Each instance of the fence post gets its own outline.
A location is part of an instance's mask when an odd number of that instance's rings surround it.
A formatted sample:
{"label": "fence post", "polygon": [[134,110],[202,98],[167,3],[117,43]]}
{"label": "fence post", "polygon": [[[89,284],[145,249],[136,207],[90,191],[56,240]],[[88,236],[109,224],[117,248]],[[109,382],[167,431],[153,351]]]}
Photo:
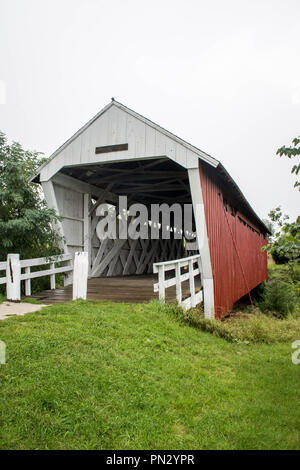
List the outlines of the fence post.
{"label": "fence post", "polygon": [[20,258],[20,254],[7,254],[7,261],[6,276],[7,280],[6,285],[7,300],[14,301],[20,301],[21,297],[20,293],[22,292],[20,288],[21,284],[20,277],[21,273]]}
{"label": "fence post", "polygon": [[181,277],[181,270],[180,263],[176,263],[175,266],[176,287],[176,298],[179,305],[181,304],[182,300],[182,294]]}
{"label": "fence post", "polygon": [[[27,296],[31,296],[31,279],[26,279],[25,282],[25,295]],[[25,272],[26,274],[30,274],[31,270],[30,267],[25,267]]]}
{"label": "fence post", "polygon": [[195,282],[194,275],[193,260],[189,260],[189,281],[190,289],[191,303],[191,307],[195,307],[196,306],[195,293]]}
{"label": "fence post", "polygon": [[[52,290],[56,288],[56,281],[55,274],[51,274],[50,277],[50,289]],[[50,263],[50,269],[55,269],[55,263]]]}
{"label": "fence post", "polygon": [[74,262],[73,277],[73,300],[81,298],[86,300],[87,294],[87,290],[88,268],[88,252],[75,252]]}
{"label": "fence post", "polygon": [[164,285],[165,280],[165,276],[164,265],[160,265],[159,267],[158,265],[158,272],[159,296],[159,300],[164,300],[165,298],[165,283]]}

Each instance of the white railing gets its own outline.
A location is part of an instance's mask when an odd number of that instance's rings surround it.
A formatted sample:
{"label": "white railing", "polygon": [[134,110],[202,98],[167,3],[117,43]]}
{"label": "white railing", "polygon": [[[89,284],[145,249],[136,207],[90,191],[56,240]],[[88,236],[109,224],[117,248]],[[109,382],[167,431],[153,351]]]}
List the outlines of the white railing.
{"label": "white railing", "polygon": [[[172,286],[176,285],[176,299],[179,305],[183,307],[186,310],[199,304],[203,299],[202,290],[196,292],[195,287],[195,277],[200,275],[200,255],[195,255],[189,257],[176,260],[161,262],[153,264],[153,272],[158,274],[158,282],[154,284],[154,292],[159,292],[159,300],[165,300],[165,289]],[[183,300],[182,282],[189,280],[189,286],[190,296]],[[174,270],[176,276],[166,279],[165,273]],[[182,273],[181,268],[188,271]],[[194,266],[196,264],[196,269]]]}
{"label": "white railing", "polygon": [[[73,267],[73,256],[70,254],[57,255],[48,257],[20,260],[20,254],[8,254],[6,262],[0,262],[0,271],[6,271],[5,277],[0,277],[0,284],[6,284],[6,296],[8,300],[15,301],[20,301],[21,297],[21,282],[25,280],[25,296],[31,296],[31,279],[47,276],[50,276],[50,289],[56,289],[56,274],[73,272],[73,299],[82,298],[86,299],[87,291],[88,261],[88,254],[85,252],[76,252]],[[50,268],[31,272],[31,267],[43,266],[49,265]],[[56,267],[56,263],[68,262],[68,265],[64,266]]]}

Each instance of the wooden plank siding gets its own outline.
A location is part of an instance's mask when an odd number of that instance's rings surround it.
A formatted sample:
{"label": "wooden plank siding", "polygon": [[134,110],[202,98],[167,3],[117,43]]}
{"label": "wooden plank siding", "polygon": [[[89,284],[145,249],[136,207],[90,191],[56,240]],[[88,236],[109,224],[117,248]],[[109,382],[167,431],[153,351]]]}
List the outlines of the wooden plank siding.
{"label": "wooden plank siding", "polygon": [[[52,158],[46,165],[42,167],[40,175],[41,181],[47,181],[66,165],[71,166],[83,164],[90,164],[146,158],[154,158],[165,156],[186,168],[197,168],[199,154],[211,161],[213,165],[218,164],[214,159],[151,122],[118,103],[114,102],[99,117],[94,119],[83,131],[81,130],[76,134],[65,144],[53,154]],[[110,151],[100,154],[96,154],[96,148],[101,147],[118,145],[128,143],[128,149],[116,152]]]}
{"label": "wooden plank siding", "polygon": [[[239,209],[233,216],[231,209],[236,209],[237,203],[222,183],[202,161],[199,166],[205,211],[214,284],[215,316],[218,318],[231,311],[234,303],[267,278],[267,254],[261,252],[261,247],[267,243],[260,229]],[[226,211],[224,204],[224,200],[228,202]]]}
{"label": "wooden plank siding", "polygon": [[84,194],[74,190],[59,185],[55,183],[53,185],[58,207],[58,214],[63,218],[61,222],[68,252],[74,256],[75,251],[83,251],[84,247]]}

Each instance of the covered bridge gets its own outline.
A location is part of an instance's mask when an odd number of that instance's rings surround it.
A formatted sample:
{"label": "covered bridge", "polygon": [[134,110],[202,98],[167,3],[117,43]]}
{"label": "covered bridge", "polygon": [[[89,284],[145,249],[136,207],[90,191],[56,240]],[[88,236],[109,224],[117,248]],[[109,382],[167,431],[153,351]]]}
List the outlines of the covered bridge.
{"label": "covered bridge", "polygon": [[[85,250],[89,255],[89,277],[124,276],[153,273],[153,264],[183,258],[197,254],[206,316],[220,317],[231,310],[235,302],[267,278],[267,259],[261,248],[266,242],[267,229],[251,207],[236,184],[219,161],[118,102],[113,100],[55,152],[47,163],[40,167],[39,172],[33,181],[41,184],[49,207],[54,208],[62,218],[57,227],[64,238],[63,249],[66,254]],[[120,217],[120,196],[127,196],[128,205],[140,203],[149,209],[155,204],[179,204],[182,209],[192,206],[192,230],[176,229],[177,222],[172,217],[167,229],[171,235],[166,240],[161,235],[163,227],[159,224],[159,239],[140,239],[118,236],[114,239],[102,239],[98,232],[97,227],[104,214],[99,209],[104,202],[110,205]],[[178,265],[177,276],[184,278],[185,262]],[[196,243],[190,245],[188,238],[194,231],[197,235]],[[149,216],[149,232],[151,227],[151,216]],[[170,264],[163,269],[173,268]]]}

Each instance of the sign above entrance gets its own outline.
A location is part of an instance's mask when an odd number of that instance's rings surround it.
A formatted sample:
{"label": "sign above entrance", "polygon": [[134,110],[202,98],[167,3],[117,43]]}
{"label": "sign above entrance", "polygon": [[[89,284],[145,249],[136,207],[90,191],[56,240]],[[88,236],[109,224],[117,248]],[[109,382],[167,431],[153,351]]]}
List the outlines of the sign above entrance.
{"label": "sign above entrance", "polygon": [[95,152],[96,154],[107,153],[113,152],[122,151],[128,150],[128,143],[124,143],[126,144],[122,144],[110,145],[106,146],[96,147]]}

